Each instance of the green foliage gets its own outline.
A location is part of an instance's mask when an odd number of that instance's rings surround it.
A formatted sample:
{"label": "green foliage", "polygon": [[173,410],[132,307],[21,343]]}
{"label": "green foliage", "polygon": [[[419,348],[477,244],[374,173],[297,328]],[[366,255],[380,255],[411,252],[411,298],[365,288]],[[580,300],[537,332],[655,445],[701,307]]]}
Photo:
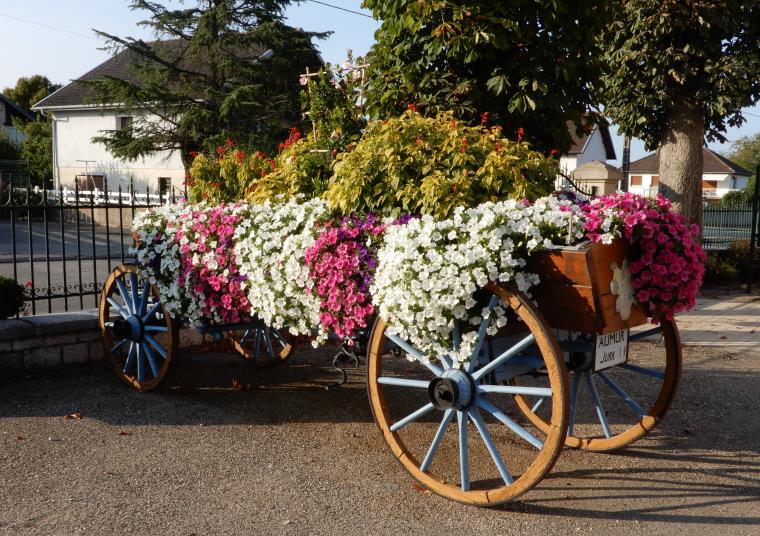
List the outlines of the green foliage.
{"label": "green foliage", "polygon": [[217,148],[212,156],[201,154],[195,155],[190,170],[190,178],[188,182],[188,195],[191,203],[207,202],[213,205],[235,202],[243,199],[248,189],[252,187],[256,180],[267,173],[270,168],[270,161],[264,153],[258,152],[248,155],[242,150],[236,149],[232,140],[228,140],[225,144]]}
{"label": "green foliage", "polygon": [[730,260],[725,258],[719,253],[712,253],[707,256],[705,264],[704,282],[714,284],[724,284],[736,281],[739,275],[739,269],[735,263]]}
{"label": "green foliage", "polygon": [[593,103],[589,85],[596,83],[600,74],[600,64],[595,39],[608,20],[610,1],[586,2],[549,0],[500,2],[438,0],[428,2],[365,0],[364,4],[383,23],[375,35],[376,43],[371,50],[367,107],[372,117],[380,118],[397,116],[411,103],[428,115],[451,110],[457,118],[478,125],[483,112],[489,112],[491,124],[501,125],[510,135],[524,126],[527,138],[540,150],[567,149],[571,142],[566,125],[567,120],[580,121],[581,116]]}
{"label": "green foliage", "polygon": [[52,128],[50,119],[44,119],[39,117],[33,121],[28,122],[14,121],[14,126],[25,134],[26,138],[23,144],[21,152],[21,158],[28,161],[28,167],[32,181],[36,185],[43,186],[53,178],[52,135]]}
{"label": "green foliage", "polygon": [[737,202],[750,203],[754,195],[755,179],[755,174],[757,167],[760,163],[760,132],[753,135],[741,137],[734,141],[727,158],[743,167],[752,173],[746,186],[742,190],[730,192],[724,196],[724,200]]}
{"label": "green foliage", "polygon": [[0,124],[0,160],[16,160],[20,159],[21,153],[20,147],[10,140],[5,129]]}
{"label": "green foliage", "polygon": [[[726,253],[726,260],[738,269],[741,279],[746,282],[749,278],[749,272],[748,267],[750,256],[750,244],[749,240],[737,240],[731,243]],[[755,246],[753,262],[754,264],[754,280],[760,280],[760,247]]]}
{"label": "green foliage", "polygon": [[601,95],[606,113],[626,134],[643,139],[649,151],[668,141],[665,137],[674,109],[685,107],[695,110],[704,118],[704,128],[708,139],[724,141],[725,126],[739,126],[744,122],[740,109],[760,99],[760,56],[757,51],[760,3],[736,0],[630,0],[621,3],[616,20],[603,35],[601,40],[606,66]]}
{"label": "green foliage", "polygon": [[458,205],[471,206],[489,200],[495,201],[506,198],[531,198],[552,191],[557,171],[557,163],[530,149],[526,142],[514,142],[500,136],[499,128],[470,127],[455,119],[451,113],[441,113],[432,119],[408,110],[399,118],[370,122],[361,140],[351,151],[338,155],[325,197],[332,209],[344,214],[374,212],[384,215],[398,216],[404,213],[422,213],[445,217]]}
{"label": "green foliage", "polygon": [[0,276],[0,319],[6,319],[24,310],[24,303],[27,297],[24,287],[17,283],[14,279]]}
{"label": "green foliage", "polygon": [[321,195],[325,190],[330,173],[332,157],[329,151],[321,148],[321,144],[314,140],[313,136],[306,139],[295,139],[291,136],[290,141],[274,161],[273,171],[262,177],[251,189],[247,199],[258,204],[278,196],[285,200],[301,194],[307,197],[315,197]]}
{"label": "green foliage", "polygon": [[1,92],[20,107],[27,110],[31,109],[33,105],[40,101],[61,87],[61,84],[54,84],[46,77],[42,75],[34,75],[29,77],[22,77],[17,80],[16,84],[13,88],[7,87]]}
{"label": "green foliage", "polygon": [[[301,125],[299,76],[308,66],[313,70],[322,65],[311,39],[328,35],[306,32],[283,24],[282,9],[290,0],[220,0],[198,2],[196,7],[171,10],[151,0],[131,0],[131,9],[147,11],[151,17],[142,24],[153,29],[163,40],[149,43],[99,32],[118,51],[126,51],[131,63],[130,80],[109,77],[84,82],[95,90],[98,102],[121,103],[121,112],[136,116],[131,126],[121,130],[106,131],[94,141],[102,143],[117,157],[131,159],[163,150],[180,150],[186,167],[190,167],[190,151],[210,152],[230,138],[235,139],[240,146],[272,151],[290,127]],[[270,48],[274,53],[267,59],[261,54]],[[158,121],[147,121],[145,117],[157,117]]]}

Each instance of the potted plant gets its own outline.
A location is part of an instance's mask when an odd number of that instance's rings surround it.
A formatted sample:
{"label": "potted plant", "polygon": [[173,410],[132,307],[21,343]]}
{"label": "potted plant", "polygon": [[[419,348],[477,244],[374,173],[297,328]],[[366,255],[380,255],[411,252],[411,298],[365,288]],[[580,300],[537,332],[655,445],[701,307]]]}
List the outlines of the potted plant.
{"label": "potted plant", "polygon": [[24,304],[27,298],[24,287],[13,279],[0,276],[0,319],[7,319],[14,316],[24,309]]}

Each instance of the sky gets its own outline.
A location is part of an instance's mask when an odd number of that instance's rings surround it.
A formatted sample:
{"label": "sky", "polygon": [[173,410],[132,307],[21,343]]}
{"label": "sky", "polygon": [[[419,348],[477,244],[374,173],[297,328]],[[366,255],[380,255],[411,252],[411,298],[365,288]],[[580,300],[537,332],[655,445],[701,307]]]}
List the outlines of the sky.
{"label": "sky", "polygon": [[[19,77],[42,74],[57,83],[65,83],[85,73],[109,57],[109,52],[100,49],[105,43],[94,35],[93,28],[121,36],[152,38],[150,31],[137,25],[145,17],[145,13],[130,11],[127,0],[1,0],[0,5],[0,35],[5,43],[16,43],[13,51],[5,44],[0,65],[0,88],[13,86]],[[334,31],[330,37],[317,43],[325,61],[336,63],[344,60],[347,49],[352,49],[355,55],[364,55],[374,43],[374,33],[380,24],[372,18],[330,7],[314,0],[308,0],[287,7],[286,16],[290,25],[313,31]],[[724,134],[730,142],[725,144],[710,143],[711,148],[724,154],[730,152],[730,143],[739,137],[760,133],[760,105],[746,110],[746,123],[740,128],[731,128]],[[328,4],[369,15],[369,11],[361,8],[361,0],[324,0]],[[622,155],[622,138],[613,126],[613,139],[618,159],[609,162],[619,166]],[[634,140],[632,144],[632,160],[646,156],[642,141]],[[179,0],[164,0],[164,4],[171,7],[180,5]]]}

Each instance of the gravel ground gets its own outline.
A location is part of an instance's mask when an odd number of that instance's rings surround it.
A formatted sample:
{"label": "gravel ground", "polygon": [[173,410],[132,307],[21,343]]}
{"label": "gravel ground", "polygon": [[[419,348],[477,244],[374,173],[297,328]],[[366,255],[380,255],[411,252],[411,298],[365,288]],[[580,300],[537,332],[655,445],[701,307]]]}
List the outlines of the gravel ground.
{"label": "gravel ground", "polygon": [[[140,395],[123,386],[105,365],[65,369],[42,376],[0,381],[0,534],[117,534],[552,534],[585,533],[624,534],[760,534],[760,358],[752,354],[729,354],[717,348],[687,349],[683,382],[672,411],[660,427],[644,439],[613,456],[565,450],[550,475],[518,501],[496,509],[480,509],[452,503],[419,489],[392,457],[373,422],[366,398],[362,369],[351,374],[349,384],[331,392],[323,387],[337,377],[324,366],[328,361],[324,351],[301,350],[279,369],[259,371],[247,366],[232,354],[184,353],[166,390]],[[232,389],[233,380],[249,389]]]}

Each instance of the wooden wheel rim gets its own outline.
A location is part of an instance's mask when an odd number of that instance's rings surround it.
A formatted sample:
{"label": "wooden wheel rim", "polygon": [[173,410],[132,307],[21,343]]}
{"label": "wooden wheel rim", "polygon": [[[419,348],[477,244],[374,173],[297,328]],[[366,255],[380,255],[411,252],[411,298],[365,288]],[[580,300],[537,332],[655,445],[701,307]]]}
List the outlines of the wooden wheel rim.
{"label": "wooden wheel rim", "polygon": [[[646,435],[658,425],[671,406],[679,385],[682,371],[682,348],[677,327],[674,321],[662,320],[661,325],[665,351],[665,367],[664,376],[660,390],[654,402],[641,419],[632,423],[630,427],[624,431],[608,438],[603,436],[587,437],[567,434],[565,442],[567,447],[599,452],[607,452],[619,449],[632,443]],[[515,394],[515,400],[520,410],[534,425],[545,433],[549,430],[548,424],[538,415],[532,411],[531,404],[523,397]]]}
{"label": "wooden wheel rim", "polygon": [[544,359],[552,390],[552,419],[543,446],[525,471],[510,484],[489,489],[463,491],[460,487],[447,482],[428,471],[421,470],[420,463],[409,450],[397,432],[391,430],[391,422],[383,385],[377,382],[382,372],[382,368],[385,322],[378,317],[373,328],[368,346],[368,395],[374,418],[393,454],[406,470],[421,484],[441,496],[465,504],[481,506],[493,506],[512,500],[534,487],[551,469],[561,451],[567,426],[568,410],[568,396],[567,371],[556,338],[539,312],[526,296],[518,291],[491,284],[487,288],[513,309],[520,317],[534,336]]}
{"label": "wooden wheel rim", "polygon": [[235,349],[241,357],[256,367],[268,368],[280,365],[290,356],[295,345],[295,339],[285,330],[278,330],[267,326],[260,328],[253,328],[244,332],[229,332],[229,337]]}
{"label": "wooden wheel rim", "polygon": [[[153,359],[157,365],[158,373],[154,374],[150,363],[142,363],[150,372],[151,379],[141,381],[136,375],[125,372],[125,364],[123,355],[114,349],[118,341],[114,338],[110,328],[105,324],[110,321],[113,304],[109,302],[109,298],[113,299],[115,293],[122,295],[118,281],[123,285],[123,279],[129,277],[131,286],[136,281],[142,283],[142,288],[148,287],[148,296],[159,300],[159,293],[157,287],[148,284],[139,277],[136,266],[130,265],[121,265],[114,269],[109,275],[104,284],[99,306],[99,324],[104,350],[112,364],[119,378],[133,388],[141,392],[149,391],[157,387],[165,378],[173,365],[174,352],[178,342],[177,332],[173,321],[170,315],[162,314],[162,319],[158,322],[154,321],[155,316],[150,316],[151,327],[166,328],[166,336],[163,343],[159,343],[166,356],[162,358],[158,350],[154,347],[149,350],[153,355]],[[143,338],[140,343],[149,346],[153,346]],[[141,291],[137,297],[138,301],[144,298]],[[134,360],[139,361],[140,356],[138,354]],[[128,341],[125,346],[132,343]],[[124,315],[117,311],[123,318]],[[158,308],[158,304],[153,307]],[[127,292],[128,296],[132,293]]]}

